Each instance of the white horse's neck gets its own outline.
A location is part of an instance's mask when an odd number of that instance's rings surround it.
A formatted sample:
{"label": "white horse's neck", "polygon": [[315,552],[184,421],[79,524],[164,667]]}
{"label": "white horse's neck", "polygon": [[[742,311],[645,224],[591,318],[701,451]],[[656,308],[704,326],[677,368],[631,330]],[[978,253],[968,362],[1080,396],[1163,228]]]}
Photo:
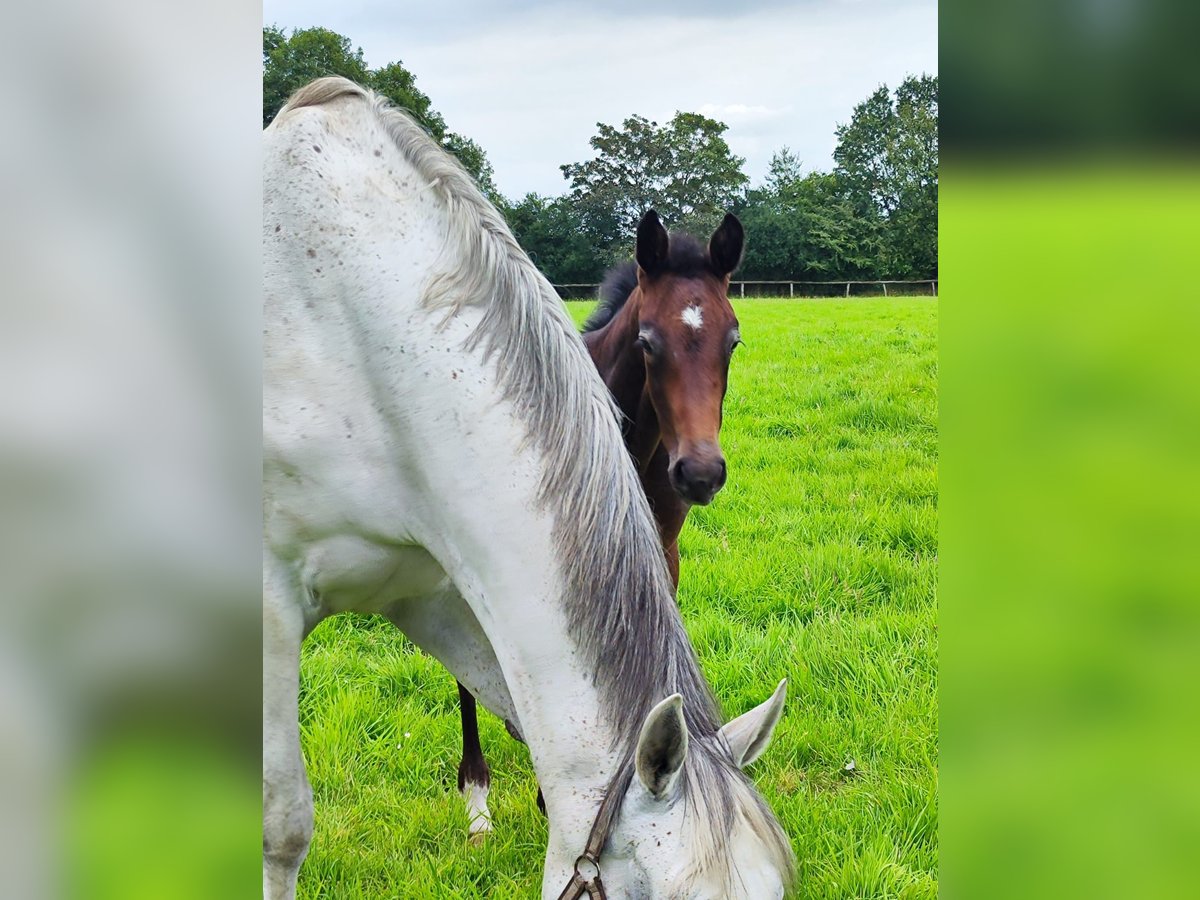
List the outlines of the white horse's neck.
{"label": "white horse's neck", "polygon": [[[434,427],[420,443],[440,450],[422,460],[422,480],[429,485],[430,508],[413,530],[446,570],[477,616],[495,655],[536,769],[551,824],[548,861],[547,884],[564,883],[570,864],[583,849],[595,812],[620,761],[619,724],[610,719],[611,704],[604,704],[594,670],[568,623],[565,594],[570,589],[555,511],[541,502],[542,460],[529,443],[509,403],[494,393],[495,374],[479,349],[464,352],[463,345],[478,325],[476,311],[464,310],[438,331],[439,315],[424,319],[425,326],[406,340],[426,393],[437,413],[412,429]],[[611,598],[591,597],[582,602],[605,603]],[[397,397],[410,393],[396,385]]]}
{"label": "white horse's neck", "polygon": [[[582,526],[556,521],[557,511],[542,503],[543,463],[507,400],[496,395],[493,364],[484,360],[482,349],[462,350],[478,323],[478,311],[465,309],[440,328],[440,314],[426,315],[422,329],[409,332],[407,355],[415,355],[422,389],[437,413],[411,429],[430,429],[421,445],[440,449],[420,462],[432,502],[422,522],[413,524],[424,545],[439,560],[474,611],[495,653],[536,768],[552,827],[551,846],[568,862],[582,850],[593,816],[624,749],[617,747],[620,725],[610,719],[612,705],[603,702],[595,670],[568,621],[566,592],[572,590],[561,543],[561,529]],[[609,603],[610,597],[575,598],[585,603]],[[411,393],[396,383],[397,397]]]}
{"label": "white horse's neck", "polygon": [[[363,574],[377,547],[425,547],[466,599],[495,655],[535,764],[552,823],[551,852],[568,864],[582,848],[600,797],[620,761],[612,703],[603,703],[595,669],[568,621],[566,594],[574,589],[563,550],[563,531],[588,525],[556,521],[561,511],[543,500],[546,463],[527,421],[498,386],[497,366],[512,361],[485,357],[486,346],[474,342],[488,309],[473,303],[454,311],[426,304],[426,287],[440,271],[451,218],[430,184],[404,157],[364,104],[350,99],[288,114],[289,152],[278,155],[287,177],[267,178],[288,188],[278,199],[267,196],[268,266],[277,284],[292,277],[292,289],[267,298],[271,320],[285,324],[268,337],[267,355],[278,376],[264,390],[268,416],[275,403],[289,407],[288,421],[308,423],[284,436],[279,456],[324,488],[329,508],[304,507],[306,534],[349,531],[366,546],[347,552],[339,541],[313,542],[304,551],[312,589],[336,609],[380,610],[384,590],[404,596],[403,571],[367,582]],[[593,439],[615,442],[619,461],[625,462],[615,419],[605,407],[572,427],[583,428],[582,447]],[[649,547],[657,543],[649,518],[640,508]],[[602,392],[581,345],[575,350]],[[582,602],[609,604],[611,597],[591,597]],[[272,501],[289,488],[285,479]],[[610,552],[628,552],[618,542]]]}

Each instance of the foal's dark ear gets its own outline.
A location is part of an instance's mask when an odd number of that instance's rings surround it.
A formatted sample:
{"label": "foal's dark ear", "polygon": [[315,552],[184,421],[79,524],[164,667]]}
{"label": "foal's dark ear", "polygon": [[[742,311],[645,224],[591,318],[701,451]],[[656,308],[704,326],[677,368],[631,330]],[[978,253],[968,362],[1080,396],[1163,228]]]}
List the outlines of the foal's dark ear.
{"label": "foal's dark ear", "polygon": [[717,275],[723,277],[732,274],[740,265],[744,244],[744,233],[742,225],[736,216],[727,213],[721,224],[713,234],[709,244],[709,255],[713,268]]}
{"label": "foal's dark ear", "polygon": [[669,238],[667,232],[655,210],[651,209],[644,214],[637,228],[635,256],[638,264],[647,274],[652,276],[658,274],[666,265],[668,257]]}

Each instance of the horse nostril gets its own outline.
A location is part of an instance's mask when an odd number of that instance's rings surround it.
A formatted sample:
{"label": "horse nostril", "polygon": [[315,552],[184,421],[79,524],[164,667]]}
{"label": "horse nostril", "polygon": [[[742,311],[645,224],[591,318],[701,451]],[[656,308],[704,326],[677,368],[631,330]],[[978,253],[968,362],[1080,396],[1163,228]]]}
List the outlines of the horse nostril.
{"label": "horse nostril", "polygon": [[727,475],[727,467],[723,456],[712,459],[707,458],[698,461],[693,457],[680,457],[670,469],[671,482],[676,491],[689,502],[705,504],[724,486]]}
{"label": "horse nostril", "polygon": [[691,480],[687,470],[687,458],[680,458],[677,462],[674,468],[673,474],[676,484],[683,485],[689,485]]}

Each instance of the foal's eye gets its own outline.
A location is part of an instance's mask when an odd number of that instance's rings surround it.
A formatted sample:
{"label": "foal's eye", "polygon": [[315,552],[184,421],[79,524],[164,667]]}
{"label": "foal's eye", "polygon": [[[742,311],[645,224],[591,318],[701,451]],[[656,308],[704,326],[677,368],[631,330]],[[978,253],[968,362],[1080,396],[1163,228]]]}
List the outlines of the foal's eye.
{"label": "foal's eye", "polygon": [[653,345],[650,342],[644,335],[639,335],[634,344],[645,353],[653,355],[654,351]]}

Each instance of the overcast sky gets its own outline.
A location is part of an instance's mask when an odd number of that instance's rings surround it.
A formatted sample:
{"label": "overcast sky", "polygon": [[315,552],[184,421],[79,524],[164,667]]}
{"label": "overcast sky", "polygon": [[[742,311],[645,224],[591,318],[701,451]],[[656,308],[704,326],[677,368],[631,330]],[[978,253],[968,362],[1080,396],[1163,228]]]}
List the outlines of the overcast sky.
{"label": "overcast sky", "polygon": [[320,25],[347,36],[373,69],[398,59],[410,70],[451,129],[475,140],[487,151],[500,192],[515,200],[530,191],[557,196],[567,189],[558,166],[592,157],[589,141],[600,122],[616,125],[634,113],[664,123],[678,110],[699,112],[728,124],[726,138],[755,185],[764,177],[772,153],[787,144],[810,170],[831,168],[836,124],[848,121],[854,105],[882,83],[894,88],[907,74],[937,74],[937,0],[662,0],[616,0],[588,3],[581,0],[424,0],[418,3],[377,0],[264,0],[264,22],[289,30]]}

